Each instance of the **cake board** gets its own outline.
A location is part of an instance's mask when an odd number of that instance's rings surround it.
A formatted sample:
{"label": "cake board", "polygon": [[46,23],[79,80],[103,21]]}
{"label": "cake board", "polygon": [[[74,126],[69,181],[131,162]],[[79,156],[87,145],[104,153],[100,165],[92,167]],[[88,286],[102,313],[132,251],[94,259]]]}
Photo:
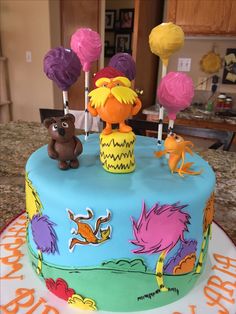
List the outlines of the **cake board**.
{"label": "cake board", "polygon": [[[30,264],[27,253],[27,248],[25,236],[26,214],[22,213],[17,217],[2,231],[0,236],[1,244],[0,274],[1,302],[0,309],[2,314],[66,314],[84,313],[86,311],[70,307],[64,300],[60,299],[47,290],[44,283],[39,279]],[[164,314],[214,314],[219,313],[232,314],[236,314],[236,249],[234,244],[224,231],[215,223],[213,223],[212,240],[210,241],[208,257],[205,269],[193,290],[183,298],[169,305],[146,311],[133,312],[131,313]],[[100,313],[115,313],[113,312],[97,311]]]}

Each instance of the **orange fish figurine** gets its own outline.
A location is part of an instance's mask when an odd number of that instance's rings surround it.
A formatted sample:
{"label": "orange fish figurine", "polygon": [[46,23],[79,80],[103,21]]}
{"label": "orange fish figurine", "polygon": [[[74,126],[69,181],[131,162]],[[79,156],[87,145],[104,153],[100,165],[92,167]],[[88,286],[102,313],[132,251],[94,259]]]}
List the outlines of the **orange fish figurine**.
{"label": "orange fish figurine", "polygon": [[[198,175],[202,173],[202,171],[194,171],[190,170],[190,168],[193,164],[193,162],[189,162],[185,163],[185,156],[186,152],[192,155],[193,155],[193,151],[190,149],[195,145],[190,141],[185,141],[182,137],[177,135],[173,133],[169,135],[168,136],[164,142],[164,150],[162,151],[155,152],[155,156],[159,158],[166,154],[169,154],[169,158],[168,163],[170,169],[172,173],[177,172],[182,178],[184,174],[194,175]],[[178,165],[180,161],[182,161],[180,166],[178,169]]]}
{"label": "orange fish figurine", "polygon": [[141,108],[141,102],[136,92],[131,89],[131,83],[128,78],[119,76],[114,78],[99,78],[95,84],[97,88],[93,90],[89,93],[90,101],[88,105],[88,109],[92,116],[96,116],[99,115],[102,120],[106,122],[106,125],[102,133],[106,135],[112,133],[112,124],[119,124],[119,131],[122,133],[127,133],[133,130],[130,126],[126,125],[125,120],[130,116],[136,115]]}

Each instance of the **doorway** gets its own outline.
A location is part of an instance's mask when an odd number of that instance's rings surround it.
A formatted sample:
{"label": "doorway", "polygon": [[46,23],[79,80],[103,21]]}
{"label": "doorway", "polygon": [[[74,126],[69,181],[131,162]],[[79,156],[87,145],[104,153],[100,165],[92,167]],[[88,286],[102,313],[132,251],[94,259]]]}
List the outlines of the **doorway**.
{"label": "doorway", "polygon": [[[76,1],[72,0],[61,0],[61,20],[62,46],[68,47],[70,37],[77,28],[84,27],[88,27],[102,34],[104,38],[104,66],[106,66],[112,56],[117,52],[126,52],[131,54],[136,64],[136,76],[133,85],[135,89],[142,90],[143,94],[139,96],[145,109],[155,103],[159,58],[151,53],[148,42],[148,38],[152,28],[163,22],[163,16],[164,0],[106,0],[104,6],[104,0],[80,0]],[[76,110],[83,110],[84,106],[84,73],[82,72],[80,77],[76,83],[69,89],[69,98],[70,108]],[[99,65],[96,61],[92,66],[90,82],[92,88],[92,74],[99,70]],[[106,30],[101,29],[102,24]]]}

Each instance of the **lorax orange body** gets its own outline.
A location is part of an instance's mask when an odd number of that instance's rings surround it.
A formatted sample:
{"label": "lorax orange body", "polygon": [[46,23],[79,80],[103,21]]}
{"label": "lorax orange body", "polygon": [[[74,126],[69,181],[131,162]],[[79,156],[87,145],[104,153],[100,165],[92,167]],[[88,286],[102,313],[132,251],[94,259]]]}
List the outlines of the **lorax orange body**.
{"label": "lorax orange body", "polygon": [[133,129],[125,124],[125,120],[129,117],[137,114],[141,108],[141,102],[138,97],[136,93],[130,88],[130,82],[127,78],[123,77],[118,77],[113,79],[103,78],[99,79],[96,83],[97,89],[93,90],[89,95],[91,97],[91,101],[88,105],[88,109],[91,114],[95,116],[99,115],[102,120],[106,122],[106,126],[104,130],[103,129],[103,134],[110,134],[112,131],[112,124],[119,124],[119,131],[124,133],[129,132]]}

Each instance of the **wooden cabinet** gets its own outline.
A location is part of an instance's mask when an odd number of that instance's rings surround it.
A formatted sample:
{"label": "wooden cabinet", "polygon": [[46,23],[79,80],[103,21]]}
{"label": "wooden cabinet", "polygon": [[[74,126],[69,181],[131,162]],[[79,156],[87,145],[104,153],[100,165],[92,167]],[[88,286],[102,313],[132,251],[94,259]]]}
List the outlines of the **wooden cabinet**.
{"label": "wooden cabinet", "polygon": [[236,0],[168,0],[167,5],[167,9],[166,22],[172,22],[182,27],[186,34],[219,35],[236,35]]}

